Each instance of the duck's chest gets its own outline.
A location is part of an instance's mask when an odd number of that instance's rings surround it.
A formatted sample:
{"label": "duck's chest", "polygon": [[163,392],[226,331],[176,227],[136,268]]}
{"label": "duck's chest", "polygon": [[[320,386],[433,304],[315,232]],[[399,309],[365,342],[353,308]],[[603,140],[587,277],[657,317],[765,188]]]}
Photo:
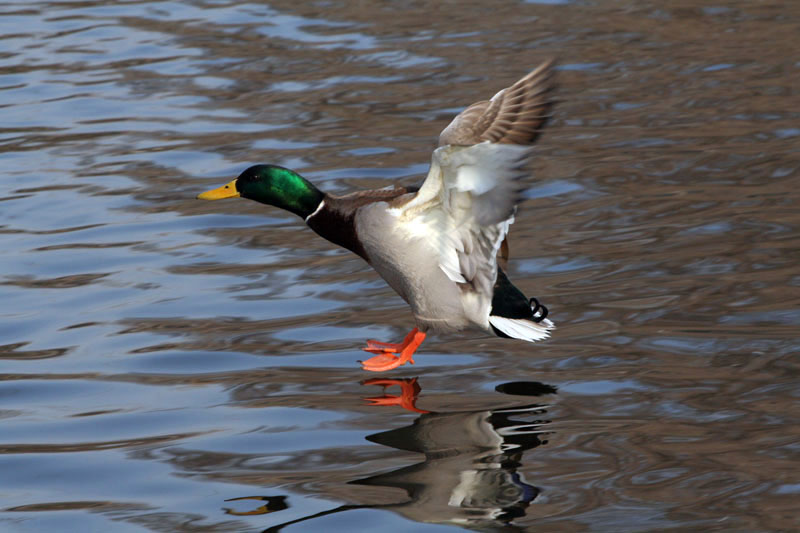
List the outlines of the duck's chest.
{"label": "duck's chest", "polygon": [[418,318],[462,322],[463,310],[461,303],[461,292],[457,285],[446,276],[439,266],[439,257],[433,232],[426,232],[424,227],[412,225],[400,219],[399,215],[383,201],[361,208],[355,218],[355,227],[369,263],[403,299],[407,301]]}

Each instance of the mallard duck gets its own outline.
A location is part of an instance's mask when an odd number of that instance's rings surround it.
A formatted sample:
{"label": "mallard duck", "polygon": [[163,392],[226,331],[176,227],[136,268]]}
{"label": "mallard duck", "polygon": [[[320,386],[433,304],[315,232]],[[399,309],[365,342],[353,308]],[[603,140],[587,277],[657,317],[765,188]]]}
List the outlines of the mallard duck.
{"label": "mallard duck", "polygon": [[262,164],[249,167],[230,183],[197,196],[207,201],[240,196],[298,214],[312,230],[322,237],[359,255],[410,305],[417,324],[400,344],[368,340],[364,350],[377,355],[361,363],[363,369],[376,372],[393,369],[409,361],[429,332],[446,333],[470,329],[531,342],[545,339],[554,325],[547,317],[548,310],[534,298],[528,299],[509,279],[498,264],[509,257],[506,237],[524,187],[523,179],[530,176],[531,147],[545,124],[552,106],[553,74],[552,62],[546,62],[489,100],[477,102],[465,109],[441,132],[428,175],[419,188],[405,187],[359,191],[341,197],[325,193],[294,171],[275,165]]}

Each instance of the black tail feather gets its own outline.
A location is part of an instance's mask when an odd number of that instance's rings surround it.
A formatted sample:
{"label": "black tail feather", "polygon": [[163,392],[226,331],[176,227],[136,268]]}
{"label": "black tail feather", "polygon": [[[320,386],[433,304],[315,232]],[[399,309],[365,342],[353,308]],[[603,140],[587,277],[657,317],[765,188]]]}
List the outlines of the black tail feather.
{"label": "black tail feather", "polygon": [[[491,315],[513,319],[526,319],[539,324],[548,315],[548,310],[535,298],[528,299],[517,287],[512,284],[502,269],[498,267],[497,277],[494,287]],[[511,337],[491,325],[492,329],[497,336],[507,338]]]}

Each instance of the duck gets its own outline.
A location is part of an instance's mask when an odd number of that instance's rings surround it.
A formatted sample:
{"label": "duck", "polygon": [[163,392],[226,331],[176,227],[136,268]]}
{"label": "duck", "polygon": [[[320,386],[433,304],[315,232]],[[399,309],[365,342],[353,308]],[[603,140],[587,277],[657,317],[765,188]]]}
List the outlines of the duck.
{"label": "duck", "polygon": [[358,255],[369,264],[410,307],[416,324],[400,343],[367,340],[365,350],[374,356],[360,363],[365,371],[384,372],[414,361],[413,356],[428,335],[471,331],[529,342],[546,340],[556,325],[548,317],[548,309],[535,298],[529,298],[511,282],[504,271],[509,255],[507,236],[531,173],[533,146],[548,121],[554,102],[554,60],[548,60],[488,100],[479,101],[465,108],[440,133],[428,173],[419,187],[401,186],[336,195],[323,192],[297,172],[271,163],[251,166],[230,182],[196,196],[204,201],[240,197],[286,210],[302,218],[307,226],[323,238]]}

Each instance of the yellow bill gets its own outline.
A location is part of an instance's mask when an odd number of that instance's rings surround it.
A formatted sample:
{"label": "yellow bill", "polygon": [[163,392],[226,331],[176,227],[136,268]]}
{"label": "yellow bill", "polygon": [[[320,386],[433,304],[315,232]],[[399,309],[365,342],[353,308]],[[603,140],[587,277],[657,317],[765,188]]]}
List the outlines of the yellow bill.
{"label": "yellow bill", "polygon": [[240,195],[236,187],[236,180],[234,180],[225,185],[202,193],[197,196],[198,199],[209,200],[215,200],[234,197],[239,197]]}

